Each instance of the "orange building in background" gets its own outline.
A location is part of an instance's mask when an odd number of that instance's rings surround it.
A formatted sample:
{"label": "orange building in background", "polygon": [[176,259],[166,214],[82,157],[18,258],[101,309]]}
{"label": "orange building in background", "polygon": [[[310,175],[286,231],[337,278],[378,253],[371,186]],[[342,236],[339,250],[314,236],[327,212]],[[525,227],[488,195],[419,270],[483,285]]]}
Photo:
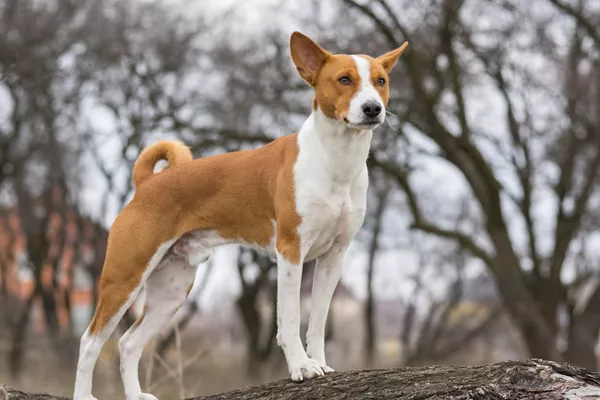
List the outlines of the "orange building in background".
{"label": "orange building in background", "polygon": [[[103,227],[72,209],[62,213],[55,212],[50,216],[47,229],[48,250],[40,274],[40,281],[44,289],[53,293],[56,301],[58,322],[61,329],[65,330],[71,328],[77,333],[82,333],[90,320],[92,311],[94,287],[101,270],[105,252],[108,233]],[[23,231],[17,207],[0,212],[0,293],[19,299],[25,303],[35,291],[35,276],[34,267],[29,261],[26,236]],[[39,297],[33,303],[32,316],[35,330],[44,331],[46,327],[41,301]]]}

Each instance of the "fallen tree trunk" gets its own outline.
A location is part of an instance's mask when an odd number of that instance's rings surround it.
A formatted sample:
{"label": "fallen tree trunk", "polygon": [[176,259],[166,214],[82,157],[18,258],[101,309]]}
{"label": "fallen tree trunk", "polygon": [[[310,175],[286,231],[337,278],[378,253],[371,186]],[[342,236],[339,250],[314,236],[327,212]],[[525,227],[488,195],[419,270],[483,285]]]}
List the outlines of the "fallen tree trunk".
{"label": "fallen tree trunk", "polygon": [[[389,400],[393,399],[452,400],[549,399],[583,400],[600,399],[600,374],[566,364],[536,359],[522,361],[514,361],[482,366],[466,366],[462,367],[436,366],[379,370],[370,370],[334,373],[298,384],[285,380],[247,388],[213,396],[199,397],[191,400],[303,400],[324,399],[333,400],[350,399]],[[67,398],[41,394],[29,394],[7,388],[6,392],[8,400],[68,400]],[[2,393],[0,388],[0,400],[3,400]]]}

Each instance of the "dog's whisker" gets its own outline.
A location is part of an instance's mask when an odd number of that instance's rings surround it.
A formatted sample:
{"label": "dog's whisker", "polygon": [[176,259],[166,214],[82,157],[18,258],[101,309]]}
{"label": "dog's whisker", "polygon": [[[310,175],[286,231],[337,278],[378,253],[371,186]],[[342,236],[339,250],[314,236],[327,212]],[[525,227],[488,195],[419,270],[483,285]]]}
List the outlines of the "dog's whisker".
{"label": "dog's whisker", "polygon": [[[386,115],[392,117],[393,117],[394,121],[397,122],[399,121],[399,117],[394,113],[389,110],[390,109],[385,108]],[[396,130],[398,129],[398,126],[394,126],[397,124],[392,124],[389,119],[390,118],[386,118],[385,121],[388,126],[393,129]]]}
{"label": "dog's whisker", "polygon": [[397,115],[392,112],[388,109],[386,107],[385,112],[386,110],[386,114],[391,115],[395,117],[399,117]]}
{"label": "dog's whisker", "polygon": [[388,126],[394,130],[396,130],[399,128],[396,126],[394,126],[386,117],[385,121]]}

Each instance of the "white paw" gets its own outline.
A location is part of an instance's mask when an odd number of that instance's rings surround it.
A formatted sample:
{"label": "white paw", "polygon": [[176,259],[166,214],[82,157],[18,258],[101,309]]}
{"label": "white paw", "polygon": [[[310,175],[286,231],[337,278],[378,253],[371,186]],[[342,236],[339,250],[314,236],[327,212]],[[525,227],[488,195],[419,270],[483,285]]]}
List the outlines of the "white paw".
{"label": "white paw", "polygon": [[[90,395],[82,397],[81,400],[98,400],[95,397],[90,394]],[[76,399],[75,397],[74,400]]]}
{"label": "white paw", "polygon": [[307,353],[308,357],[312,359],[317,361],[319,364],[324,373],[336,372],[332,368],[326,365],[326,363],[324,355],[320,356],[313,356],[310,351],[307,351]]}
{"label": "white paw", "polygon": [[[324,373],[328,373],[335,372],[335,370],[327,365],[324,359],[320,359],[315,357],[316,358],[311,358],[316,361],[317,361]],[[309,356],[310,358],[310,355]]]}
{"label": "white paw", "polygon": [[300,382],[306,379],[310,379],[315,377],[324,375],[323,369],[319,363],[313,359],[307,358],[304,362],[298,364],[290,367],[291,379],[295,382]]}
{"label": "white paw", "polygon": [[336,371],[332,368],[324,364],[320,364],[322,369],[324,372],[325,373],[329,373],[334,372]]}

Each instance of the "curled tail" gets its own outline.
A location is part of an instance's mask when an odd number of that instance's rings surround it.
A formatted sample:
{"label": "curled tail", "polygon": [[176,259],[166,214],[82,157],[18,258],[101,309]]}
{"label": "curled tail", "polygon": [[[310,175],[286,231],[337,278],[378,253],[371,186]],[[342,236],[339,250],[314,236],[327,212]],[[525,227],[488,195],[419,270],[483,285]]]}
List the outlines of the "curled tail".
{"label": "curled tail", "polygon": [[193,159],[190,149],[184,143],[177,141],[163,140],[149,146],[143,150],[134,165],[132,174],[134,186],[138,187],[150,177],[154,174],[154,169],[157,162],[161,160],[167,160],[169,168],[175,166],[188,162]]}

